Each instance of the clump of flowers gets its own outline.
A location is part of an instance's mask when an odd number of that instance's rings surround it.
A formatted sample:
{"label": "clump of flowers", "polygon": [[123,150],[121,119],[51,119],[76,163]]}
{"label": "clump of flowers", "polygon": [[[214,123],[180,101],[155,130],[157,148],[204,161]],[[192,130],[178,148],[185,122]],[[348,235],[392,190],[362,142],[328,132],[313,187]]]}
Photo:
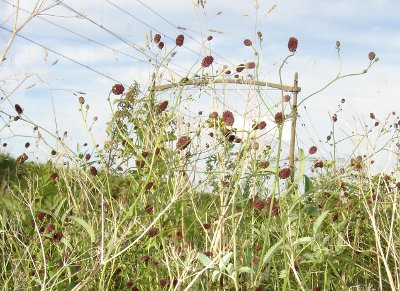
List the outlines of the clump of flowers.
{"label": "clump of flowers", "polygon": [[272,201],[272,197],[271,196],[267,198],[266,203],[266,215],[269,215],[270,213],[271,205],[272,202],[272,210],[272,215],[276,216],[279,215],[280,210],[278,201],[275,197],[275,199],[273,199],[273,204]]}
{"label": "clump of flowers", "polygon": [[210,66],[213,63],[214,59],[212,56],[206,56],[202,61],[201,66],[205,68]]}
{"label": "clump of flowers", "polygon": [[288,168],[283,168],[279,171],[279,175],[280,179],[287,179],[291,174],[291,170]]}
{"label": "clump of flowers", "polygon": [[176,144],[177,149],[182,150],[184,149],[190,144],[191,140],[189,136],[180,136]]}
{"label": "clump of flowers", "polygon": [[181,34],[177,36],[176,41],[176,45],[178,46],[182,46],[184,42],[184,35]]}
{"label": "clump of flowers", "polygon": [[288,42],[288,47],[289,51],[293,53],[296,52],[298,44],[298,42],[297,38],[293,37],[291,37]]}
{"label": "clump of flowers", "polygon": [[112,88],[112,93],[115,95],[122,95],[125,89],[123,85],[121,84],[115,84]]}
{"label": "clump of flowers", "polygon": [[226,125],[231,126],[234,124],[235,119],[232,112],[227,110],[223,112],[223,113],[222,119]]}

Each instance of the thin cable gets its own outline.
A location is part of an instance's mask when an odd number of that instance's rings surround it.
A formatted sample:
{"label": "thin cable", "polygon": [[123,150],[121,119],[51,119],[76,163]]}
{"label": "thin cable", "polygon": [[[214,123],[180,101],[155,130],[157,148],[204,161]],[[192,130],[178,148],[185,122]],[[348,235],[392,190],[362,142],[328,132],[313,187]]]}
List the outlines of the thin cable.
{"label": "thin cable", "polygon": [[[127,85],[103,73],[99,71],[81,63],[75,60],[56,51],[44,45],[38,43],[18,33],[17,36],[29,42],[48,50],[49,51],[55,54],[83,67],[104,77],[117,83],[119,83],[127,87]],[[0,28],[10,33],[12,33],[12,31],[0,25]]]}

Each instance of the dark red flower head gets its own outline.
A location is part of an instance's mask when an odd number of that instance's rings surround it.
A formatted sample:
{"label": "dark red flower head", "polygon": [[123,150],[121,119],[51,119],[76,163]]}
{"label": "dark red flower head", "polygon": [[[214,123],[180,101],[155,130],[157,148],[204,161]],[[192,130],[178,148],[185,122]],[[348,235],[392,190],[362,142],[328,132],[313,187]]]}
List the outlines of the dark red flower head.
{"label": "dark red flower head", "polygon": [[183,150],[184,149],[190,144],[191,140],[189,136],[180,136],[178,140],[176,146],[179,150]]}
{"label": "dark red flower head", "polygon": [[184,35],[181,34],[177,36],[176,41],[176,45],[178,46],[182,46],[184,42]]}
{"label": "dark red flower head", "polygon": [[249,39],[245,39],[244,41],[244,45],[247,46],[251,46],[252,45],[252,41]]}
{"label": "dark red flower head", "polygon": [[23,112],[23,110],[19,104],[15,104],[15,109],[18,114],[22,114]]}
{"label": "dark red flower head", "polygon": [[[272,211],[272,215],[277,216],[279,214],[280,210],[279,204],[277,199],[276,196],[273,200]],[[267,199],[266,204],[266,214],[269,215],[271,206],[272,198],[270,195]]]}
{"label": "dark red flower head", "polygon": [[246,69],[254,69],[256,66],[255,62],[250,62],[246,63]]}
{"label": "dark red flower head", "polygon": [[266,122],[264,121],[262,121],[258,123],[257,128],[257,129],[261,130],[265,128],[266,126]]}
{"label": "dark red flower head", "polygon": [[291,170],[288,168],[283,168],[279,171],[279,175],[280,179],[285,179],[289,177],[291,173]]}
{"label": "dark red flower head", "polygon": [[282,124],[284,120],[284,117],[282,112],[277,112],[279,113],[276,113],[274,118],[276,123],[278,124]]}
{"label": "dark red flower head", "polygon": [[201,66],[205,68],[205,67],[209,67],[213,62],[214,58],[211,56],[206,56],[202,61]]}
{"label": "dark red flower head", "polygon": [[371,119],[375,119],[375,117],[374,113],[370,113],[370,117]]}
{"label": "dark red flower head", "polygon": [[317,147],[316,146],[312,146],[311,148],[310,146],[309,153],[309,154],[313,155],[314,154],[317,152]]}
{"label": "dark red flower head", "polygon": [[152,228],[147,232],[147,236],[149,237],[153,237],[157,235],[158,231],[158,229],[156,228]]}
{"label": "dark red flower head", "polygon": [[288,42],[288,47],[289,51],[293,53],[296,52],[298,44],[298,42],[297,38],[293,37],[291,37]]}
{"label": "dark red flower head", "polygon": [[376,56],[374,52],[370,52],[368,55],[369,60],[372,61],[374,60]]}
{"label": "dark red flower head", "polygon": [[259,210],[263,209],[264,207],[264,203],[263,201],[259,199],[255,199],[253,202],[253,208]]}
{"label": "dark red flower head", "polygon": [[168,101],[165,101],[161,102],[158,106],[157,113],[161,113],[162,112],[166,109],[168,105]]}
{"label": "dark red flower head", "polygon": [[159,34],[155,34],[154,37],[154,41],[157,45],[159,43],[161,39],[161,35]]}
{"label": "dark red flower head", "polygon": [[90,172],[93,176],[97,176],[98,172],[96,168],[93,166],[90,168]]}
{"label": "dark red flower head", "polygon": [[159,42],[158,45],[158,47],[160,50],[164,48],[164,42]]}
{"label": "dark red flower head", "polygon": [[241,72],[244,70],[245,66],[244,64],[240,64],[236,69],[236,72],[240,73]]}
{"label": "dark red flower head", "polygon": [[207,40],[210,41],[214,38],[210,35],[210,36],[207,37]]}
{"label": "dark red flower head", "polygon": [[58,178],[58,174],[54,172],[50,175],[50,178],[53,182],[54,181]]}
{"label": "dark red flower head", "polygon": [[323,161],[319,161],[314,164],[314,168],[323,168]]}
{"label": "dark red flower head", "polygon": [[125,89],[123,85],[121,84],[115,84],[112,88],[112,93],[115,95],[122,95]]}
{"label": "dark red flower head", "polygon": [[226,125],[231,126],[232,126],[235,120],[235,119],[232,112],[227,110],[228,111],[224,111],[223,114],[222,119]]}

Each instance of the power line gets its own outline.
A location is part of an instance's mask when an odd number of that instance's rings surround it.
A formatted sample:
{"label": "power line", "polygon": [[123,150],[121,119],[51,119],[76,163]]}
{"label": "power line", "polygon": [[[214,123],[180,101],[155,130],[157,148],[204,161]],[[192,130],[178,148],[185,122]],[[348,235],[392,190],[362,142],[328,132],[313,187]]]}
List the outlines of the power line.
{"label": "power line", "polygon": [[[70,6],[60,1],[60,5],[64,6],[67,9],[73,12],[79,16],[85,19],[98,27],[102,29],[116,38],[127,44],[133,48],[135,50],[141,54],[145,55],[148,58],[152,60],[157,63],[157,60],[153,57],[148,55],[138,48],[136,44],[130,41],[117,33],[116,33],[86,16]],[[186,69],[172,62],[168,62],[174,65],[186,71]],[[164,67],[167,68],[165,64],[160,64]],[[184,77],[180,75],[175,72],[179,77]]]}
{"label": "power line", "polygon": [[[83,38],[98,45],[119,53],[126,56],[136,60],[145,63],[149,63],[146,61],[138,58],[114,48],[87,37],[71,30],[56,23],[46,19],[40,16],[36,16],[40,19],[52,25],[62,29],[82,38]],[[0,0],[1,1],[10,5],[14,7],[15,9],[15,5],[4,0]],[[30,13],[30,12],[20,7],[18,9],[26,13]]]}
{"label": "power line", "polygon": [[[117,83],[123,84],[123,85],[127,87],[127,85],[93,68],[83,64],[78,61],[77,61],[54,50],[46,46],[36,42],[20,34],[17,34],[17,36],[29,42],[48,50],[49,51],[72,62],[81,66],[98,74]],[[0,28],[10,33],[12,33],[12,31],[0,25]]]}

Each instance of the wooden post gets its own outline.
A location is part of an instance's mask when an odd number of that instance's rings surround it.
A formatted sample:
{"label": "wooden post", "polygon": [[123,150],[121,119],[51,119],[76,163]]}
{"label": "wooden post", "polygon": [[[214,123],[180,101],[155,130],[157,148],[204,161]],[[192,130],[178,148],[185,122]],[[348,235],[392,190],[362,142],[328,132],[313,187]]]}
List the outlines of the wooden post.
{"label": "wooden post", "polygon": [[291,171],[291,176],[290,181],[293,182],[294,180],[294,174],[295,170],[294,165],[295,143],[296,128],[297,116],[297,97],[299,90],[300,92],[298,85],[298,73],[296,72],[294,77],[293,96],[292,114],[291,133],[290,144],[289,163],[289,167]]}

